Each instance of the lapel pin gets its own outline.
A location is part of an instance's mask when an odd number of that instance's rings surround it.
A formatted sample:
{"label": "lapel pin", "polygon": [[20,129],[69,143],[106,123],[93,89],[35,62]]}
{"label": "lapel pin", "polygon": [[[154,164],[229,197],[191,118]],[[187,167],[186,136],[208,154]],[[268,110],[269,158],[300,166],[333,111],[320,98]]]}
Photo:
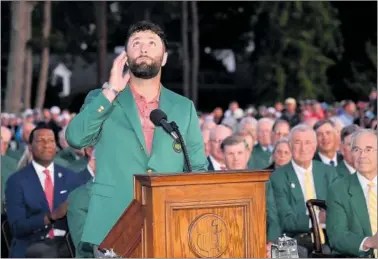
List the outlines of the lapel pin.
{"label": "lapel pin", "polygon": [[295,188],[295,184],[293,183],[291,183],[291,188]]}
{"label": "lapel pin", "polygon": [[58,174],[59,179],[60,178],[62,177],[62,173],[60,171]]}

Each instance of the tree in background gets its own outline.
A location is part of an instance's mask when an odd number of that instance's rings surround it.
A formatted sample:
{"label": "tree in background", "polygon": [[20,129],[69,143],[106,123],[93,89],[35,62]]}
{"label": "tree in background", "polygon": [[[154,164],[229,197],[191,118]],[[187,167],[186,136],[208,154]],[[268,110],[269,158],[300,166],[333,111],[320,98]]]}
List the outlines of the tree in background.
{"label": "tree in background", "polygon": [[252,16],[252,26],[254,34],[255,50],[252,55],[252,67],[253,77],[251,82],[254,95],[260,95],[263,101],[272,100],[281,100],[288,96],[299,98],[316,98],[326,100],[333,100],[332,93],[327,81],[327,70],[341,58],[343,50],[343,42],[340,30],[340,23],[337,17],[337,10],[331,6],[329,2],[306,2],[296,1],[294,2],[258,2],[256,6],[256,14]]}

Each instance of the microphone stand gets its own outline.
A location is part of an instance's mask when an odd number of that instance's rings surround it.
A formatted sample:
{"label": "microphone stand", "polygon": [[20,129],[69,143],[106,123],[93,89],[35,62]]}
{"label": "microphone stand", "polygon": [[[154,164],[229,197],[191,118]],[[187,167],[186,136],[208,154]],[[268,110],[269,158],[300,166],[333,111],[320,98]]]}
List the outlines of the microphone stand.
{"label": "microphone stand", "polygon": [[192,169],[189,158],[184,141],[177,125],[173,120],[171,123],[170,123],[173,129],[177,134],[178,135],[178,139],[181,145],[183,151],[186,168],[187,169],[186,172],[192,172]]}

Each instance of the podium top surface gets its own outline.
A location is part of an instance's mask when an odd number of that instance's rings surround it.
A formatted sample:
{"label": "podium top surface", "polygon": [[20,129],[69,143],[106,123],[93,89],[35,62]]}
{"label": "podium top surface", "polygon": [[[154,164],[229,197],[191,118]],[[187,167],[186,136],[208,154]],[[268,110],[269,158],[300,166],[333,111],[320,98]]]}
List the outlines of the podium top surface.
{"label": "podium top surface", "polygon": [[175,173],[167,174],[161,173],[143,174],[138,174],[134,175],[134,179],[139,182],[144,186],[173,186],[188,185],[211,184],[233,183],[252,182],[267,182],[272,171],[270,170],[256,170],[252,171],[248,170],[238,170],[236,171],[217,171],[182,173]]}

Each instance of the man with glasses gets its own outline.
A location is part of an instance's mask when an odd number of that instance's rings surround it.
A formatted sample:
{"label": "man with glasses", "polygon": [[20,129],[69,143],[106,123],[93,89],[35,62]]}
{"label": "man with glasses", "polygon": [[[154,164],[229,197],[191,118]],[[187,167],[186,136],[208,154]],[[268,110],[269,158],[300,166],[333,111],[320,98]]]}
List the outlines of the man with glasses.
{"label": "man with glasses", "polygon": [[208,169],[209,171],[226,170],[226,166],[224,161],[224,157],[223,153],[221,149],[221,144],[223,140],[232,135],[232,131],[230,128],[223,125],[218,125],[210,131],[210,154],[208,157],[208,163],[209,161]]}
{"label": "man with glasses", "polygon": [[357,172],[349,175],[343,178],[330,188],[327,203],[328,207],[327,214],[327,227],[329,240],[331,248],[340,253],[352,256],[363,257],[377,257],[378,240],[377,233],[377,136],[375,131],[368,129],[363,129],[354,133],[352,137],[352,157],[355,168]]}
{"label": "man with glasses", "polygon": [[289,135],[290,130],[290,126],[288,122],[284,120],[277,120],[274,124],[272,129],[271,138],[271,146],[274,147],[277,142],[281,139],[283,138],[287,138]]}

